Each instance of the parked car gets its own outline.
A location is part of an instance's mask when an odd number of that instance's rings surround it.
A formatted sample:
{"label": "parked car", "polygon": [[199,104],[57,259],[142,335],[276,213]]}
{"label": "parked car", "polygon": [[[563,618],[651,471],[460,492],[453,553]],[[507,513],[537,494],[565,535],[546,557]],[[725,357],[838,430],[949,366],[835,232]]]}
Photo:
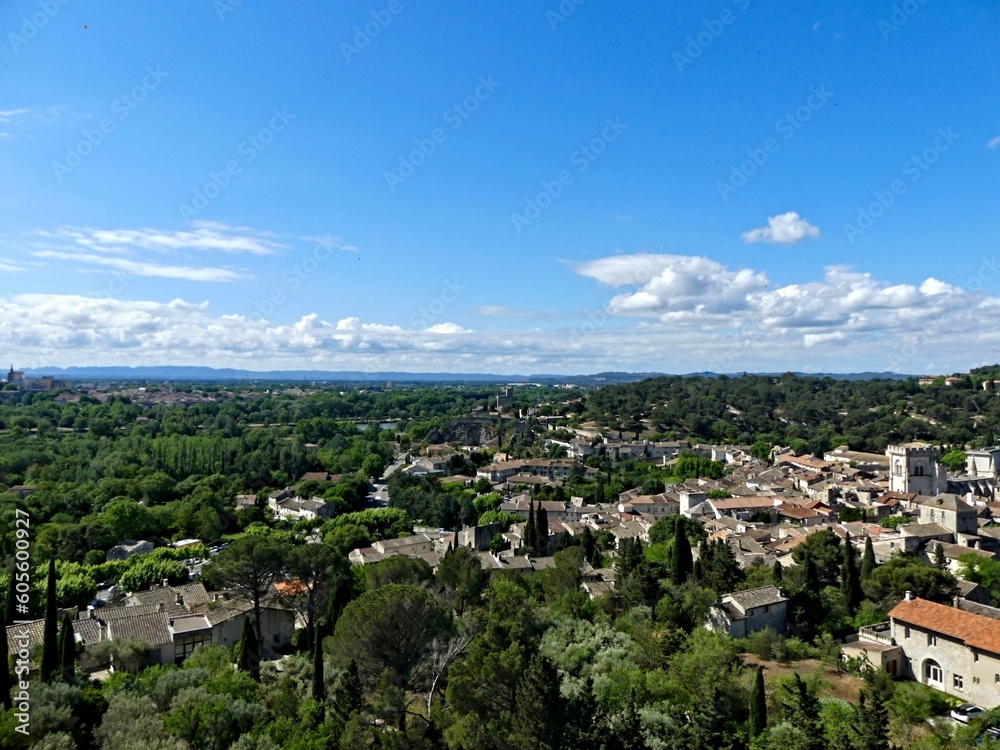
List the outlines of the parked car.
{"label": "parked car", "polygon": [[970,703],[964,703],[951,711],[951,717],[957,721],[968,724],[971,720],[979,717],[986,713],[985,709]]}

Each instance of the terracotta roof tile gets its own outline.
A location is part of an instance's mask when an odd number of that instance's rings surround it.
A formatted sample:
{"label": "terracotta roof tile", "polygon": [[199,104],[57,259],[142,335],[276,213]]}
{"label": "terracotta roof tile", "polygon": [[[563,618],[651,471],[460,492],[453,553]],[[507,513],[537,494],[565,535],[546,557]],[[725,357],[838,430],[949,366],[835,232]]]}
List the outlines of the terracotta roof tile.
{"label": "terracotta roof tile", "polygon": [[964,642],[969,647],[1000,654],[1000,621],[948,606],[917,598],[910,601],[901,601],[889,614],[890,618],[956,638]]}

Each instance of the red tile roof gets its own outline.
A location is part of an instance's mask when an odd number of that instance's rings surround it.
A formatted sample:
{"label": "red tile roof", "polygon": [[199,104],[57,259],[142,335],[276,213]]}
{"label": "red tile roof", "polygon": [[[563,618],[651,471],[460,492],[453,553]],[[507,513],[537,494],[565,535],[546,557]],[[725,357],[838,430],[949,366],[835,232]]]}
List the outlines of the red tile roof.
{"label": "red tile roof", "polygon": [[910,601],[901,601],[889,614],[890,618],[962,640],[968,647],[1000,654],[1000,621],[968,612],[949,606],[917,598]]}

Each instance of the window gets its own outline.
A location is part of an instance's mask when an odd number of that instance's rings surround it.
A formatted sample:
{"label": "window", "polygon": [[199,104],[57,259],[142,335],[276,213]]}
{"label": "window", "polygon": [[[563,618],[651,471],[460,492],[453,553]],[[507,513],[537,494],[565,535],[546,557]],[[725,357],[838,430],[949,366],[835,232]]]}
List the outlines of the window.
{"label": "window", "polygon": [[963,689],[963,675],[954,674],[953,677],[953,685],[954,689],[961,690]]}
{"label": "window", "polygon": [[979,654],[978,652],[974,652],[974,662],[978,662],[979,660]]}
{"label": "window", "polygon": [[943,671],[938,663],[930,659],[924,663],[924,674],[925,682],[930,683],[943,684]]}
{"label": "window", "polygon": [[910,637],[910,630],[909,626],[905,626],[904,629],[904,638],[909,639]]}
{"label": "window", "polygon": [[211,644],[212,640],[210,630],[205,632],[191,635],[175,637],[175,664],[181,664],[185,659],[191,655],[198,646],[205,644]]}
{"label": "window", "polygon": [[927,646],[937,646],[937,639],[936,635],[932,634],[927,634]]}
{"label": "window", "polygon": [[973,679],[973,684],[977,684],[976,685],[980,684],[980,678],[976,676],[974,676]]}

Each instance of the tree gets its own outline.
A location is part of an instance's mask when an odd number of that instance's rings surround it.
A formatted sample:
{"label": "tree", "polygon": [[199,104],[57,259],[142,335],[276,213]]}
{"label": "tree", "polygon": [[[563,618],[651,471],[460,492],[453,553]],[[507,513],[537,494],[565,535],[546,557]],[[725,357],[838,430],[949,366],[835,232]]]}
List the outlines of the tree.
{"label": "tree", "polygon": [[772,569],[772,577],[775,585],[779,585],[782,581],[783,577],[783,569],[782,565],[780,561],[776,559],[774,565]]}
{"label": "tree", "polygon": [[311,694],[314,699],[322,705],[325,703],[326,697],[324,678],[324,668],[323,641],[318,632],[314,633],[312,690]]}
{"label": "tree", "polygon": [[671,575],[675,584],[684,583],[693,570],[693,558],[690,543],[683,524],[677,523],[675,527],[674,543],[671,555]]}
{"label": "tree", "polygon": [[489,573],[483,569],[478,556],[469,549],[462,547],[449,549],[441,560],[435,573],[437,580],[444,586],[450,597],[453,607],[461,617],[467,606],[478,602],[489,581]]}
{"label": "tree", "polygon": [[251,618],[247,615],[244,620],[242,636],[238,644],[238,660],[237,665],[240,670],[248,673],[255,681],[260,682],[260,655],[256,631],[251,622]]}
{"label": "tree", "polygon": [[540,502],[536,512],[536,523],[534,548],[537,555],[541,556],[548,555],[549,528],[547,511]]}
{"label": "tree", "polygon": [[871,537],[866,535],[865,545],[860,573],[862,581],[866,580],[870,575],[876,566],[876,561]]}
{"label": "tree", "polygon": [[234,589],[252,604],[253,620],[257,644],[263,643],[261,629],[262,603],[272,586],[286,571],[289,551],[289,546],[273,537],[248,534],[236,540],[214,558],[213,562],[205,569],[204,576],[213,584],[220,588]]}
{"label": "tree", "polygon": [[767,728],[767,707],[763,669],[759,665],[756,671],[754,684],[750,699],[749,710],[749,734],[750,740],[762,733]]}
{"label": "tree", "polygon": [[350,717],[352,713],[359,712],[364,708],[364,690],[357,663],[352,658],[338,681],[331,699],[334,712],[339,716],[342,722],[346,723]]}
{"label": "tree", "polygon": [[844,545],[841,578],[841,588],[846,600],[849,613],[853,616],[857,611],[863,598],[859,573],[856,562],[856,551],[848,535]]}
{"label": "tree", "polygon": [[939,542],[935,545],[934,552],[934,566],[943,570],[948,567],[948,561],[945,553],[943,544]]}
{"label": "tree", "polygon": [[41,675],[44,681],[50,681],[55,675],[59,667],[58,613],[56,594],[56,575],[54,558],[50,558],[47,580],[46,595],[46,607],[44,616],[43,647],[41,665]]}
{"label": "tree", "polygon": [[529,504],[529,512],[527,520],[523,528],[522,537],[522,546],[532,550],[535,548],[536,534],[536,514],[534,500],[532,499]]}
{"label": "tree", "polygon": [[824,750],[824,739],[819,718],[820,703],[798,673],[794,673],[791,681],[786,683],[782,686],[778,700],[784,719],[805,732],[808,742],[803,750]]}
{"label": "tree", "polygon": [[372,453],[365,458],[361,465],[361,472],[367,477],[374,479],[380,478],[385,469],[385,460],[378,454]]}
{"label": "tree", "polygon": [[857,708],[856,739],[854,747],[858,750],[890,750],[889,735],[889,713],[881,694],[876,690],[866,691],[862,690],[859,695],[859,703]]}
{"label": "tree", "polygon": [[449,616],[427,591],[416,586],[392,584],[367,592],[347,606],[340,617],[334,633],[334,654],[343,665],[355,659],[364,684],[373,687],[383,672],[390,672],[393,685],[405,691],[412,690],[419,682],[419,667],[430,654],[434,640],[448,631]]}
{"label": "tree", "polygon": [[295,581],[291,602],[305,622],[307,637],[306,647],[312,649],[313,639],[319,631],[317,626],[318,614],[324,607],[326,598],[329,594],[331,581],[348,574],[346,560],[332,548],[324,544],[304,544],[291,549],[288,562],[288,573]]}
{"label": "tree", "polygon": [[956,449],[948,452],[941,456],[940,463],[944,464],[952,473],[962,472],[966,467],[967,456],[965,451]]}
{"label": "tree", "polygon": [[63,681],[69,684],[73,683],[75,676],[76,647],[72,623],[69,613],[64,614],[59,638],[60,644],[60,655],[61,669]]}
{"label": "tree", "polygon": [[[6,711],[12,707],[11,692],[11,678],[7,663],[8,645],[6,628],[6,624],[0,623],[0,658],[2,658],[2,663],[0,663],[0,703]],[[6,614],[6,607],[12,606],[9,604],[0,609],[0,614],[5,622]]]}
{"label": "tree", "polygon": [[566,724],[565,706],[559,691],[559,676],[553,664],[542,655],[535,655],[529,663],[519,685],[513,719],[511,738],[513,745],[521,750],[554,750],[560,747]]}

